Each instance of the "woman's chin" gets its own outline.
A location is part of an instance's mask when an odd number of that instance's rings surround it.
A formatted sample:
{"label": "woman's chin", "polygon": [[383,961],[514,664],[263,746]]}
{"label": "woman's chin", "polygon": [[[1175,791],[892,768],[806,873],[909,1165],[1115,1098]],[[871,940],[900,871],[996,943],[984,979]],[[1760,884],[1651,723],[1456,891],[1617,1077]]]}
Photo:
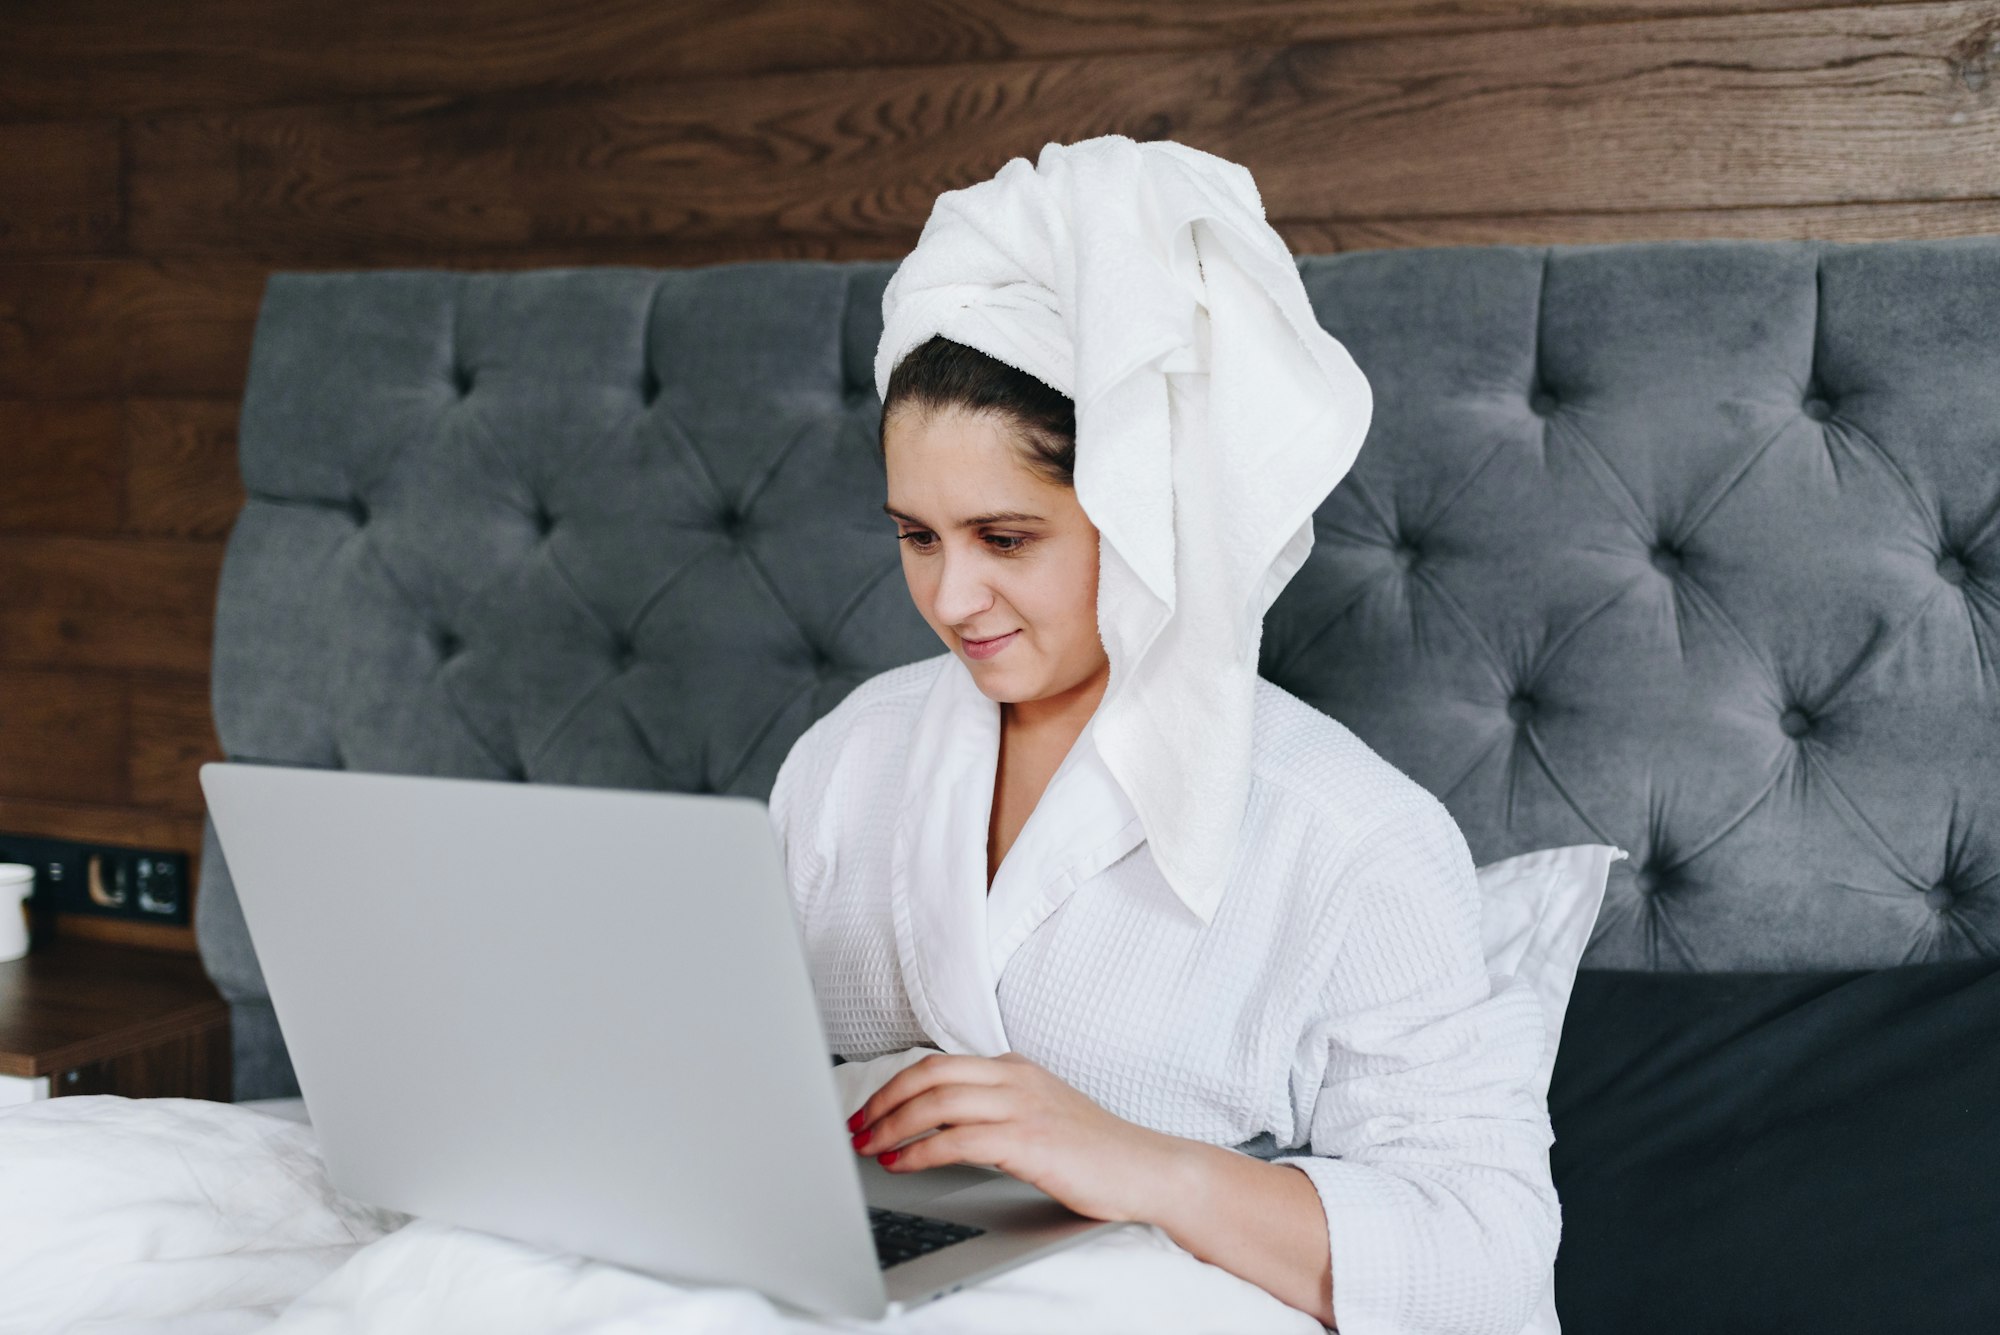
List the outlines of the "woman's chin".
{"label": "woman's chin", "polygon": [[1035,674],[1022,671],[1021,665],[993,660],[977,660],[961,654],[961,659],[970,671],[974,681],[983,694],[997,703],[1017,703],[1023,700],[1036,698],[1036,686],[1038,679]]}

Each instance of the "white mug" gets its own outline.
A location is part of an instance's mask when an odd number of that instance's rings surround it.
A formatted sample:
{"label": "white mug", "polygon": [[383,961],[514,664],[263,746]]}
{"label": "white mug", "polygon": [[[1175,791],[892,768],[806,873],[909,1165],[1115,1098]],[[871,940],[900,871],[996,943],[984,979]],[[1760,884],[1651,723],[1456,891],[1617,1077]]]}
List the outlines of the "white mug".
{"label": "white mug", "polygon": [[24,902],[33,891],[35,872],[30,865],[16,863],[0,863],[0,961],[19,959],[29,951],[29,936]]}

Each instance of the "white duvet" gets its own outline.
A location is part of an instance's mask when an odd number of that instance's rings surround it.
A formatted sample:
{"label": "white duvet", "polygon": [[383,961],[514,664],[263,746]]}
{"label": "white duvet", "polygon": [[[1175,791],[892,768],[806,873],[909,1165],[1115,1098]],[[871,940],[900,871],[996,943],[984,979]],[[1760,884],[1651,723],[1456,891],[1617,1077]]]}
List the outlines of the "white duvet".
{"label": "white duvet", "polygon": [[310,1127],[245,1108],[200,1101],[93,1096],[58,1099],[0,1110],[0,1332],[47,1335],[63,1331],[310,1335],[338,1332],[504,1335],[508,1332],[822,1332],[834,1330],[913,1332],[1318,1332],[1319,1323],[1217,1267],[1198,1261],[1152,1226],[1126,1225],[954,1295],[874,1323],[809,1320],[781,1310],[750,1290],[686,1287],[462,1229],[364,1207],[343,1198],[328,1184]]}

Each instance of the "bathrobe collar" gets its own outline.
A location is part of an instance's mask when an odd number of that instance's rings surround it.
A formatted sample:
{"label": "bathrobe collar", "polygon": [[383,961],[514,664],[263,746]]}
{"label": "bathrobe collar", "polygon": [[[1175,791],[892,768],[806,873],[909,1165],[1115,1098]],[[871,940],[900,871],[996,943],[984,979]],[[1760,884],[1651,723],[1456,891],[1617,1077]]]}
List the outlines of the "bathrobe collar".
{"label": "bathrobe collar", "polygon": [[1017,947],[1084,882],[1135,848],[1145,837],[1136,812],[1098,755],[1088,724],[1060,765],[987,889],[986,850],[1000,742],[1000,706],[980,691],[963,662],[949,654],[928,693],[913,734],[891,853],[890,888],[897,945],[907,994],[922,1028],[946,1051],[995,1056],[1010,1050],[995,994],[999,978]]}

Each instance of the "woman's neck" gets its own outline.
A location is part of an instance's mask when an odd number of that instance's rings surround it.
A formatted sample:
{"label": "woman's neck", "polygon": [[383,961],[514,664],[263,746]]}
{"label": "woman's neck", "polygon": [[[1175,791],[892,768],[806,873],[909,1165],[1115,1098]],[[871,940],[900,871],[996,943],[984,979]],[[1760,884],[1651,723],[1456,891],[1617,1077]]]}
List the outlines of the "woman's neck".
{"label": "woman's neck", "polygon": [[1047,785],[1084,730],[1103,695],[1109,669],[1061,694],[1030,701],[1001,703],[1001,728],[992,807],[989,817],[986,865],[988,888],[1014,840],[1041,799]]}
{"label": "woman's neck", "polygon": [[1003,735],[1041,739],[1061,739],[1065,744],[1063,750],[1079,736],[1098,707],[1108,683],[1109,668],[1107,663],[1100,671],[1065,691],[1039,699],[1001,704],[1001,720]]}

